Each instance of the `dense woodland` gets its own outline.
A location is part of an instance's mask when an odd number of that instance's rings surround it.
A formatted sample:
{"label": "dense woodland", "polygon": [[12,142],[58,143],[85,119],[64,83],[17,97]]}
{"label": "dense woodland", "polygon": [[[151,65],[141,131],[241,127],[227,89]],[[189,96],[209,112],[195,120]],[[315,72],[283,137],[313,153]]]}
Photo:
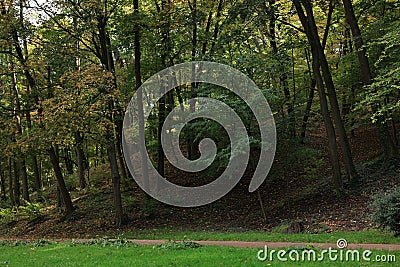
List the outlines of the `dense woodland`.
{"label": "dense woodland", "polygon": [[[121,191],[129,190],[134,182],[126,166],[121,143],[122,124],[126,108],[132,96],[145,80],[160,70],[179,63],[202,60],[226,64],[240,70],[254,81],[268,100],[275,118],[278,140],[275,163],[267,179],[279,179],[287,175],[316,175],[323,173],[330,177],[332,189],[339,195],[349,188],[356,187],[362,179],[356,168],[350,142],[359,127],[368,127],[376,133],[382,159],[386,162],[398,158],[398,125],[400,106],[400,2],[396,0],[234,0],[153,0],[53,0],[49,1],[27,0],[0,0],[0,178],[1,208],[26,206],[45,201],[57,203],[67,215],[74,212],[75,207],[71,199],[69,181],[76,177],[78,190],[92,190],[91,169],[100,166],[107,166],[114,207],[109,219],[119,226],[127,221]],[[161,127],[169,111],[194,96],[208,96],[225,102],[240,115],[251,136],[252,162],[256,162],[260,145],[259,134],[254,124],[255,119],[239,99],[227,90],[192,83],[176,89],[162,98],[154,109],[146,126],[146,146],[158,171],[162,176],[174,174],[165,158],[161,145]],[[217,138],[218,150],[216,161],[203,175],[212,178],[223,169],[230,154],[229,139],[222,128],[205,120],[196,120],[186,126],[182,139],[182,148],[190,159],[197,158],[199,140],[208,137]],[[327,161],[325,165],[310,144],[310,130],[326,136]],[[57,189],[52,199],[43,200],[44,190]],[[321,167],[329,171],[320,172]]]}

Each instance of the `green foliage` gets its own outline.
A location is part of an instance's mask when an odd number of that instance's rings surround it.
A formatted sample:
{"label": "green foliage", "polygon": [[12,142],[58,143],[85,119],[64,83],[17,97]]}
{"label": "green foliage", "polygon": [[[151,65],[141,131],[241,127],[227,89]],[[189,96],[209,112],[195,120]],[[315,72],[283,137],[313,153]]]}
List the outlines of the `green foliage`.
{"label": "green foliage", "polygon": [[15,207],[6,208],[0,209],[0,222],[5,223],[10,223],[20,218],[26,219],[30,221],[41,217],[44,215],[43,211],[43,207],[41,203],[37,203],[25,202],[25,205],[17,208]]}
{"label": "green foliage", "polygon": [[29,244],[29,242],[27,241],[15,240],[17,241],[7,240],[1,240],[0,243],[0,247],[11,247],[24,246]]}
{"label": "green foliage", "polygon": [[159,202],[152,198],[145,198],[142,203],[142,208],[146,217],[148,216],[152,216],[154,213],[159,203]]}
{"label": "green foliage", "polygon": [[117,248],[124,247],[135,247],[139,245],[122,238],[118,238],[114,239],[102,238],[104,239],[97,239],[86,241],[82,241],[72,240],[69,244],[70,247],[79,246],[88,246],[107,247],[113,247]]}
{"label": "green foliage", "polygon": [[4,208],[0,209],[0,221],[3,223],[9,223],[13,222],[16,218],[17,211],[16,208],[12,207],[13,208]]}
{"label": "green foliage", "polygon": [[370,117],[375,122],[380,117],[386,120],[399,118],[400,104],[399,96],[400,86],[400,34],[399,30],[400,25],[400,21],[397,20],[393,22],[389,22],[382,34],[382,36],[377,37],[370,45],[370,49],[377,51],[377,59],[374,64],[377,74],[372,84],[365,88],[364,98],[357,107],[357,110],[365,110],[365,106],[375,105],[376,110]]}
{"label": "green foliage", "polygon": [[278,234],[282,234],[286,232],[289,226],[290,225],[286,222],[285,222],[275,227],[271,230],[271,233]]}
{"label": "green foliage", "polygon": [[373,220],[377,223],[391,231],[393,231],[396,235],[400,235],[400,187],[397,187],[387,192],[378,194],[373,196],[373,202],[371,206],[373,211],[372,216]]}
{"label": "green foliage", "polygon": [[42,130],[43,138],[49,142],[57,143],[62,147],[74,145],[74,134],[77,130],[88,138],[96,137],[96,141],[104,141],[103,136],[106,131],[111,125],[105,114],[109,115],[106,110],[108,101],[118,97],[118,93],[115,89],[113,83],[113,74],[104,70],[96,65],[90,65],[80,71],[67,71],[60,79],[61,85],[54,88],[54,96],[43,102],[43,113],[46,123],[44,126],[45,131]]}
{"label": "green foliage", "polygon": [[296,174],[311,178],[321,178],[319,174],[321,169],[324,165],[324,162],[320,155],[319,151],[308,146],[299,144],[294,141],[283,142],[278,140],[277,153],[276,157],[277,161],[272,167],[270,177],[276,179],[282,176],[282,173],[286,177],[292,176]]}
{"label": "green foliage", "polygon": [[21,217],[26,218],[29,220],[33,220],[43,216],[44,215],[43,211],[43,207],[41,203],[37,203],[27,202],[25,200],[25,205],[19,207],[19,215],[20,213]]}
{"label": "green foliage", "polygon": [[123,195],[122,198],[125,205],[125,206],[130,207],[135,207],[135,205],[137,201],[137,199],[135,197],[131,196]]}
{"label": "green foliage", "polygon": [[69,191],[76,189],[79,185],[79,178],[77,173],[74,173],[74,174],[66,176],[65,177],[65,182],[66,186]]}

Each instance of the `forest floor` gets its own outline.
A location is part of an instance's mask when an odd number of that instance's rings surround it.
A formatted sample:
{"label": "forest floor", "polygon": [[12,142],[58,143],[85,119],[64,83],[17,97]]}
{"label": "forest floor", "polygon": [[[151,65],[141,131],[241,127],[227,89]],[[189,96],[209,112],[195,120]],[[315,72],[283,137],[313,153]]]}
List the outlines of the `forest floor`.
{"label": "forest floor", "polygon": [[[308,135],[308,145],[319,151],[318,157],[324,163],[311,175],[287,172],[284,177],[267,180],[259,192],[266,212],[266,221],[264,218],[257,193],[249,193],[247,190],[251,175],[246,175],[231,192],[216,202],[205,206],[193,208],[181,208],[169,206],[147,198],[139,187],[123,185],[123,198],[124,208],[127,215],[127,223],[117,229],[113,223],[113,210],[110,178],[95,178],[101,173],[105,174],[109,171],[105,165],[94,169],[91,177],[93,185],[88,190],[72,190],[71,193],[76,210],[72,216],[64,219],[55,207],[54,202],[45,201],[43,205],[46,210],[43,214],[32,219],[20,218],[6,224],[0,224],[0,236],[5,237],[32,238],[71,238],[105,236],[116,236],[123,233],[143,230],[170,229],[178,231],[211,231],[234,232],[283,230],[292,221],[302,222],[305,233],[319,233],[335,231],[356,231],[373,229],[378,226],[371,222],[369,205],[372,195],[400,185],[400,166],[395,162],[382,164],[377,157],[380,153],[378,140],[374,129],[358,128],[355,132],[355,137],[350,139],[358,170],[362,178],[360,185],[355,189],[347,189],[344,195],[336,195],[330,182],[326,151],[326,141],[322,134]],[[44,193],[54,199],[54,189]]]}

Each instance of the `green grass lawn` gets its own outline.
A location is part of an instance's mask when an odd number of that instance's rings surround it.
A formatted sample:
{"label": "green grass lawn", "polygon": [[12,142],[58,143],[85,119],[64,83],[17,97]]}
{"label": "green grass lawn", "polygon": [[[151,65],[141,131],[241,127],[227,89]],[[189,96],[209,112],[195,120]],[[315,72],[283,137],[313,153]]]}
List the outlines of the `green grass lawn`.
{"label": "green grass lawn", "polygon": [[[158,246],[135,246],[131,245],[127,246],[123,245],[119,246],[109,245],[104,246],[100,244],[88,245],[65,243],[55,243],[36,246],[33,243],[16,245],[10,244],[6,244],[0,247],[0,266],[109,266],[208,266],[321,266],[321,262],[298,262],[261,261],[257,260],[257,253],[259,249],[248,249],[228,247],[208,246],[204,246],[196,248],[188,247],[175,248],[177,247],[161,248]],[[333,262],[325,260],[323,265],[328,266],[398,266],[396,262],[388,263],[367,262],[363,261],[357,262]],[[400,252],[373,251],[373,256],[378,254],[385,255],[391,254],[400,260]]]}
{"label": "green grass lawn", "polygon": [[123,234],[123,238],[144,239],[180,240],[190,239],[188,240],[227,240],[250,241],[272,241],[281,242],[285,241],[292,242],[304,242],[327,243],[335,243],[338,239],[342,238],[346,239],[348,243],[362,243],[391,244],[400,244],[400,237],[395,238],[392,233],[377,230],[354,232],[339,232],[315,234],[288,234],[280,233],[258,232],[226,233],[228,232],[199,232],[181,231],[162,229],[156,229],[158,230],[146,231],[140,231]]}

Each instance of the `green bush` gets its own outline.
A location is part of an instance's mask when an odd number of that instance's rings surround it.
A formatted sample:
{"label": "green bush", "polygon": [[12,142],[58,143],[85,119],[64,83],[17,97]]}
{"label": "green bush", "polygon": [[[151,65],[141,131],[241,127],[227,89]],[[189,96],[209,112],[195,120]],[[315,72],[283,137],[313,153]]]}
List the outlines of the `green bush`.
{"label": "green bush", "polygon": [[78,173],[74,173],[74,174],[69,175],[65,177],[65,183],[68,190],[70,191],[74,190],[79,187],[79,178],[77,174]]}
{"label": "green bush", "polygon": [[0,222],[5,223],[7,224],[12,222],[16,219],[17,211],[14,207],[10,208],[6,208],[0,209]]}
{"label": "green bush", "polygon": [[38,218],[43,216],[44,215],[43,211],[43,207],[41,203],[37,203],[25,202],[24,206],[19,206],[18,208],[14,207],[0,209],[0,222],[8,224],[14,221],[19,217],[20,218],[27,219],[31,221]]}
{"label": "green bush", "polygon": [[25,202],[25,205],[19,207],[19,214],[25,218],[26,218],[29,220],[33,220],[43,216],[43,207],[41,203],[37,203]]}
{"label": "green bush", "polygon": [[373,198],[372,208],[373,210],[372,217],[373,221],[379,224],[389,230],[395,232],[395,236],[400,236],[400,186],[393,189],[384,193],[374,195]]}

